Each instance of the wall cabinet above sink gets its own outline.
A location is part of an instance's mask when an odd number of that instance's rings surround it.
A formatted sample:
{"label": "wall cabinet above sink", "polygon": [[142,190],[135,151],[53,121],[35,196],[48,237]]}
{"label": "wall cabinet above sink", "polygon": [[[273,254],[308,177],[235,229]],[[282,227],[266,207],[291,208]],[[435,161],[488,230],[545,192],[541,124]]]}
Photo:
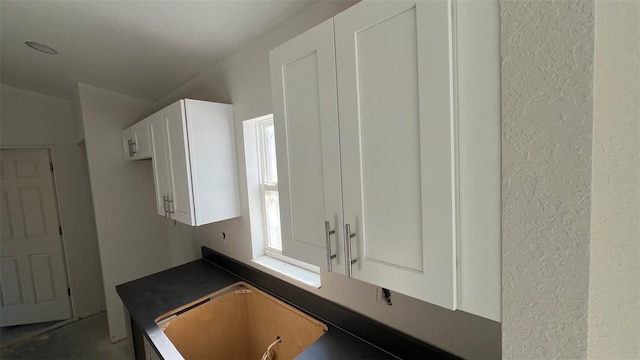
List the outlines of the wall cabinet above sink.
{"label": "wall cabinet above sink", "polygon": [[499,10],[496,3],[447,0],[424,1],[363,1],[272,50],[270,58],[278,168],[283,253],[288,256],[452,310],[460,309],[500,322],[500,211],[500,105]]}
{"label": "wall cabinet above sink", "polygon": [[444,1],[420,1],[416,2],[368,2],[357,4],[271,52],[271,63],[280,192],[283,250],[285,254],[360,280],[393,290],[451,309],[456,309],[454,158],[452,68],[450,3]]}

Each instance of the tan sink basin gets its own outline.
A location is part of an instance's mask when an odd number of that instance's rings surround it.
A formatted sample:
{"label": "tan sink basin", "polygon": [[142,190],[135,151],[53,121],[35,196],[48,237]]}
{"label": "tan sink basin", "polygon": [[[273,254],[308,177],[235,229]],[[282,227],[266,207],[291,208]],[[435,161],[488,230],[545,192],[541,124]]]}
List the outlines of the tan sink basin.
{"label": "tan sink basin", "polygon": [[271,348],[268,359],[292,359],[313,343],[327,331],[327,326],[288,305],[243,282],[238,282],[213,294],[181,307],[159,317],[156,322],[185,359],[262,359],[271,344]]}

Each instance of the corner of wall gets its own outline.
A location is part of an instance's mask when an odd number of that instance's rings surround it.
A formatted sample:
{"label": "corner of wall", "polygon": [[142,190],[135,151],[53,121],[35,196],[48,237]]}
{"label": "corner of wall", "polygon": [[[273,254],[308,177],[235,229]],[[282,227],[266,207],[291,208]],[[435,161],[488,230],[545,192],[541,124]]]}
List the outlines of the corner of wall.
{"label": "corner of wall", "polygon": [[547,358],[585,358],[587,353],[587,333],[591,189],[591,166],[593,99],[594,0],[576,1],[502,0],[501,4],[502,90],[502,204],[503,338],[503,359]]}
{"label": "corner of wall", "polygon": [[589,294],[589,328],[588,359],[640,359],[640,91],[640,1],[596,1],[596,30],[592,200]]}

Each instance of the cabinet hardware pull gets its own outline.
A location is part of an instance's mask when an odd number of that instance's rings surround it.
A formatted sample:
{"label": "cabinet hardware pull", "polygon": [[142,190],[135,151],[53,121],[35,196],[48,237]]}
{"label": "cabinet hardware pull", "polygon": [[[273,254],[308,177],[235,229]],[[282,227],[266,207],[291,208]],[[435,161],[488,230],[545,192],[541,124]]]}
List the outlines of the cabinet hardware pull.
{"label": "cabinet hardware pull", "polygon": [[351,240],[356,237],[356,233],[351,233],[350,225],[345,223],[345,249],[346,259],[345,264],[348,278],[352,278],[352,265],[356,263],[358,259],[352,259]]}
{"label": "cabinet hardware pull", "polygon": [[133,155],[132,140],[130,139],[128,139],[128,153],[129,157],[132,157]]}
{"label": "cabinet hardware pull", "polygon": [[136,154],[137,154],[138,150],[137,142],[131,140],[131,149],[132,156]]}
{"label": "cabinet hardware pull", "polygon": [[163,195],[163,204],[164,212],[164,216],[167,217],[168,210],[167,209],[167,196],[165,195]]}
{"label": "cabinet hardware pull", "polygon": [[174,213],[173,207],[172,205],[174,201],[169,197],[171,196],[167,196],[168,212],[170,216],[171,217]]}
{"label": "cabinet hardware pull", "polygon": [[336,258],[338,254],[332,254],[331,247],[330,235],[332,235],[336,233],[336,231],[330,229],[330,223],[329,221],[325,221],[325,238],[326,242],[327,262],[327,266],[328,272],[332,272],[332,259]]}

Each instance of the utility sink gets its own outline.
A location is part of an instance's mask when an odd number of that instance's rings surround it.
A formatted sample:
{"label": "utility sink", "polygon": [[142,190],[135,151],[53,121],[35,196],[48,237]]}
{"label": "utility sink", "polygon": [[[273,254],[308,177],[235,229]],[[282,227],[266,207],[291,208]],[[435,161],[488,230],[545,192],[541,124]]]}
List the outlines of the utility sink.
{"label": "utility sink", "polygon": [[185,359],[272,359],[285,360],[294,358],[324,334],[327,330],[327,326],[296,309],[244,282],[238,282],[212,294],[164,314],[155,321]]}

